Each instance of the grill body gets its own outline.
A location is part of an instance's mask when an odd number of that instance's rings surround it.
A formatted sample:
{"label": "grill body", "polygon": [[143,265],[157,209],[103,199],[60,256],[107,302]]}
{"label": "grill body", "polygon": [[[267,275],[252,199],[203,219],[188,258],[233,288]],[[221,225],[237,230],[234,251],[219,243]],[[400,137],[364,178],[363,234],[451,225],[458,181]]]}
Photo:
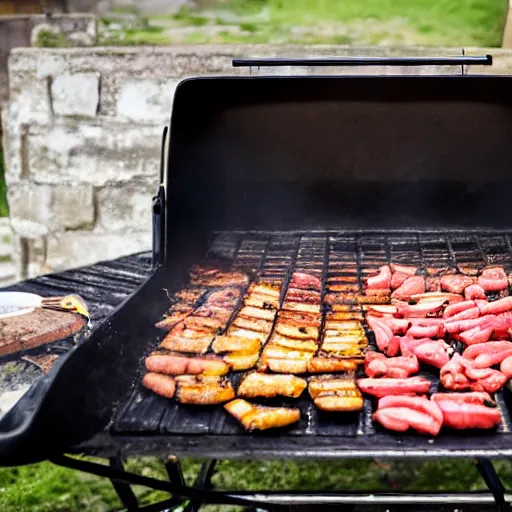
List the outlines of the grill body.
{"label": "grill body", "polygon": [[510,95],[511,77],[412,77],[308,77],[206,78],[185,80],[176,91],[164,164],[155,242],[162,262],[143,286],[94,331],[89,340],[70,352],[1,422],[0,455],[4,464],[30,462],[68,451],[105,455],[165,452],[237,457],[431,456],[511,456],[510,391],[498,395],[504,421],[497,433],[442,436],[433,443],[416,435],[397,436],[376,430],[371,421],[372,403],[366,403],[364,412],[341,422],[317,414],[311,404],[302,404],[308,413],[293,429],[278,434],[248,435],[217,409],[198,410],[169,404],[138,389],[145,355],[156,345],[159,334],[153,326],[168,306],[164,289],[171,293],[186,284],[188,266],[211,258],[264,276],[274,255],[284,276],[314,264],[328,273],[330,260],[338,254],[357,265],[360,277],[368,261],[415,263],[425,266],[498,263],[512,272],[511,227],[508,208],[512,163],[512,109]]}

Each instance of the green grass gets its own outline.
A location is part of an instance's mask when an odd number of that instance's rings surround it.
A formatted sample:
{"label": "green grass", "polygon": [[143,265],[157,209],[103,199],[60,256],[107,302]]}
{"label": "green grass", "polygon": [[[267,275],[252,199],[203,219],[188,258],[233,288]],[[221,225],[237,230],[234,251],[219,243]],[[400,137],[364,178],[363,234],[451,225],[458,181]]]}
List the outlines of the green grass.
{"label": "green grass", "polygon": [[7,217],[9,214],[6,191],[6,187],[4,171],[5,170],[3,153],[1,145],[1,140],[0,143],[0,217]]}
{"label": "green grass", "polygon": [[[160,15],[149,18],[149,26],[113,34],[102,44],[120,44],[219,43],[246,43],[347,44],[406,45],[481,46],[489,47],[500,46],[508,4],[506,0],[271,0],[219,0],[215,6],[205,10],[185,8],[172,15]],[[180,33],[180,28],[195,28]]]}
{"label": "green grass", "polygon": [[404,28],[422,36],[421,38],[432,44],[447,45],[466,45],[499,46],[501,42],[501,35],[508,4],[507,0],[352,0],[226,0],[219,2],[219,7],[230,9],[244,16],[260,16],[269,23],[287,26],[309,26],[321,23],[338,22],[349,23],[370,20],[377,25],[381,23],[384,28],[389,20],[404,20]]}
{"label": "green grass", "polygon": [[[342,461],[307,462],[299,463],[283,461],[266,462],[248,461],[223,461],[219,463],[213,482],[218,489],[249,490],[263,489],[274,490],[301,490],[320,489],[328,491],[372,490],[389,491],[439,491],[448,490],[463,491],[484,489],[483,482],[470,461],[431,461],[423,463],[416,461],[386,463],[364,460]],[[0,511],[5,512],[66,512],[71,511],[104,512],[119,509],[120,505],[109,481],[45,463],[11,469],[0,469]],[[126,469],[147,476],[166,479],[164,465],[156,459],[147,457],[130,461]],[[167,498],[165,493],[152,491],[136,486],[134,490],[143,505]],[[182,462],[186,482],[192,484],[200,462],[185,458]],[[498,460],[497,469],[506,486],[512,487],[512,464]],[[231,512],[232,507],[207,507],[209,511]]]}

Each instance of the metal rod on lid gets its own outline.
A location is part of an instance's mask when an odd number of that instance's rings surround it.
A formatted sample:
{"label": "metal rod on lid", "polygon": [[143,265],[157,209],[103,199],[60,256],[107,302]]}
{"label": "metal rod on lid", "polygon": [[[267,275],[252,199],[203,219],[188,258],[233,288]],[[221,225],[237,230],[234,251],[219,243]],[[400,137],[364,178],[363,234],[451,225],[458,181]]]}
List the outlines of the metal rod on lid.
{"label": "metal rod on lid", "polygon": [[233,67],[257,67],[310,66],[416,66],[455,65],[459,66],[468,65],[493,65],[493,55],[477,56],[467,56],[438,57],[332,57],[310,58],[236,58],[232,60]]}

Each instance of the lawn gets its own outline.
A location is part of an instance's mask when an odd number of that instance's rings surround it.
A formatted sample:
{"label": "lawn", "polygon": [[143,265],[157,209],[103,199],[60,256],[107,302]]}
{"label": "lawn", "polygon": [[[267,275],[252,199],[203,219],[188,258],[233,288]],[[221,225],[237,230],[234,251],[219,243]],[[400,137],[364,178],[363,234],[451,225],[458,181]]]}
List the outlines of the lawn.
{"label": "lawn", "polygon": [[508,4],[507,0],[290,0],[221,0],[208,8],[195,10],[185,9],[171,16],[155,16],[145,20],[145,25],[137,29],[129,28],[118,33],[109,30],[105,43],[126,44],[209,43],[311,43],[430,45],[463,46],[500,46]]}
{"label": "lawn", "polygon": [[[430,461],[422,464],[417,461],[387,463],[364,460],[341,462],[243,462],[225,461],[220,463],[213,481],[219,489],[265,489],[282,490],[287,489],[304,490],[311,489],[336,490],[381,490],[390,492],[398,490],[413,491],[420,489],[426,491],[458,490],[463,491],[483,489],[483,483],[470,461]],[[44,463],[13,469],[0,469],[0,511],[5,512],[65,512],[72,511],[103,512],[120,509],[120,505],[109,481]],[[140,458],[129,463],[128,469],[144,475],[165,478],[164,466],[155,458]],[[137,487],[135,491],[142,503],[146,504],[166,498],[165,493],[153,492]],[[505,484],[512,488],[512,465],[507,462],[497,462],[497,469]],[[199,465],[197,461],[185,459],[183,465],[186,481],[191,484]],[[233,507],[208,506],[205,511],[232,512]]]}

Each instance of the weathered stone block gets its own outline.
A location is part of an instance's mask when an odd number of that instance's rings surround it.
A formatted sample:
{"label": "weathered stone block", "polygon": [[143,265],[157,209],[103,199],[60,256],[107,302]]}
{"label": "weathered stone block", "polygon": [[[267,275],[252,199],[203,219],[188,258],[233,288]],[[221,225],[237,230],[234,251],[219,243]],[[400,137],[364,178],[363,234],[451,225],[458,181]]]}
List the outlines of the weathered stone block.
{"label": "weathered stone block", "polygon": [[41,236],[49,232],[86,227],[91,228],[94,222],[94,209],[93,188],[89,185],[61,185],[53,187],[49,185],[37,185],[26,181],[8,188],[8,199],[10,210],[10,215],[13,228],[16,234],[23,237],[30,238]]}
{"label": "weathered stone block", "polygon": [[86,183],[101,187],[108,183],[124,182],[136,178],[148,178],[156,183],[158,177],[161,129],[159,126],[129,126],[106,122],[88,124],[80,123],[57,125],[43,133],[37,132],[28,136],[28,161],[32,179],[39,183],[64,184]]}
{"label": "weathered stone block", "polygon": [[151,249],[151,232],[99,233],[92,231],[70,231],[65,233],[48,235],[48,240],[46,266],[54,271],[89,264]]}
{"label": "weathered stone block", "polygon": [[94,223],[95,215],[93,188],[91,185],[81,184],[66,186],[62,185],[53,188],[52,219],[51,228],[77,229],[81,228],[92,227]]}
{"label": "weathered stone block", "polygon": [[144,231],[150,231],[152,222],[151,207],[151,199],[156,191],[156,182],[151,184],[133,182],[122,186],[106,187],[96,192],[97,215],[97,228],[109,231],[121,231],[125,229],[130,229]]}
{"label": "weathered stone block", "polygon": [[42,185],[34,185],[26,182],[22,182],[7,188],[7,195],[10,211],[11,224],[14,232],[21,237],[30,238],[38,237],[47,234],[52,218],[52,190],[50,186]]}
{"label": "weathered stone block", "polygon": [[147,79],[128,79],[121,87],[117,103],[117,115],[133,121],[154,121],[164,123],[169,119],[175,90],[181,79],[173,78],[166,80],[145,78]]}
{"label": "weathered stone block", "polygon": [[97,113],[99,101],[99,85],[100,77],[99,73],[76,73],[60,75],[54,78],[51,85],[51,91],[53,110],[56,115],[75,116],[83,116],[94,117]]}

